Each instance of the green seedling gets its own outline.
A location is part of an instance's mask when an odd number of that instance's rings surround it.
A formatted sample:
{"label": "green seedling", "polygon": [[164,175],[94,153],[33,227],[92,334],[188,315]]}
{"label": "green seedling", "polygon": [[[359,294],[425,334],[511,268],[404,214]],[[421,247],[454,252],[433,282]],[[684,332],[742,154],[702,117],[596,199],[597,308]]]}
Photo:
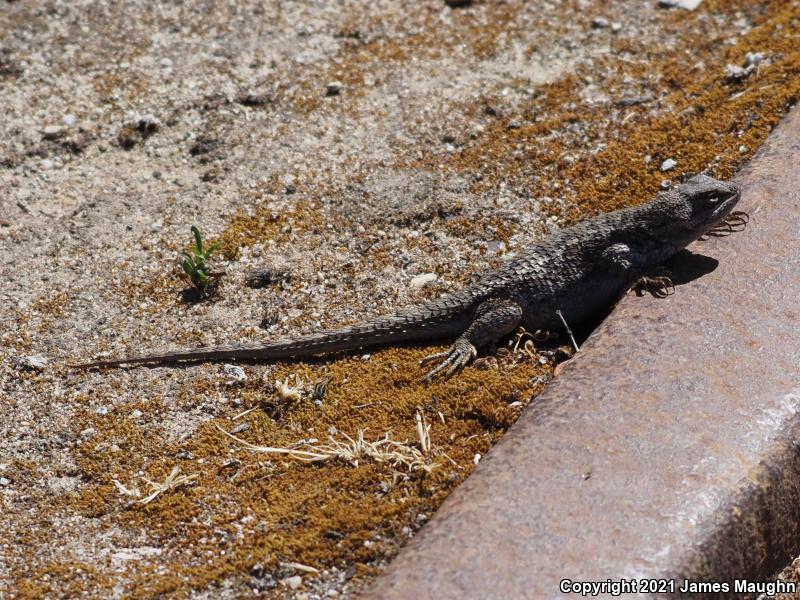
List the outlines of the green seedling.
{"label": "green seedling", "polygon": [[201,293],[205,292],[214,273],[209,272],[206,262],[212,253],[218,249],[221,244],[221,240],[216,242],[204,249],[202,237],[199,230],[195,225],[190,227],[195,239],[195,243],[191,255],[187,252],[181,252],[179,256],[180,264],[185,273],[189,276],[194,287]]}

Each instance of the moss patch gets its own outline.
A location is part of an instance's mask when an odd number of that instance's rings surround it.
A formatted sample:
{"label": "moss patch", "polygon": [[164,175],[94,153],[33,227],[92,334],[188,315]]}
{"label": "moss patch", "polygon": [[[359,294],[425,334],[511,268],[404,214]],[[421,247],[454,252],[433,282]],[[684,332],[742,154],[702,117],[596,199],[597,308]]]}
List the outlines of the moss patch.
{"label": "moss patch", "polygon": [[[142,429],[129,414],[136,408],[152,419],[163,407],[158,398],[102,416],[85,411],[75,425],[76,432],[91,429],[96,433],[76,451],[82,490],[64,496],[60,510],[99,520],[104,530],[116,530],[165,550],[156,561],[137,561],[137,575],[125,591],[135,596],[184,595],[224,579],[242,579],[242,585],[271,588],[272,581],[253,574],[263,568],[279,571],[281,562],[298,562],[320,569],[362,567],[349,575],[371,572],[368,567],[392,558],[401,544],[431,516],[448,492],[472,471],[476,454],[484,454],[516,419],[523,405],[540,390],[552,365],[526,362],[511,370],[470,370],[457,380],[426,385],[419,383],[424,372],[417,364],[424,351],[417,349],[392,349],[376,353],[369,361],[351,357],[327,364],[280,365],[274,374],[277,381],[293,374],[308,382],[329,379],[326,395],[319,406],[307,398],[292,402],[281,401],[258,380],[230,390],[191,386],[186,392],[195,402],[199,394],[235,396],[240,406],[257,408],[240,419],[210,420],[183,442],[165,442],[157,432]],[[414,412],[420,410],[431,425],[431,439],[437,454],[430,473],[406,471],[366,460],[356,466],[336,460],[318,465],[251,453],[217,432],[215,423],[227,429],[247,424],[236,436],[256,444],[290,447],[300,440],[338,438],[364,430],[369,440],[390,432],[393,439],[416,444]],[[148,493],[137,473],[161,482],[176,464],[186,473],[200,476],[192,485],[166,492],[146,506],[122,494],[114,482]],[[38,582],[25,595],[57,594],[66,582],[51,565],[42,565],[23,577]],[[91,578],[93,590],[109,592],[117,583],[112,577]],[[166,561],[172,566],[167,573],[157,567]]]}

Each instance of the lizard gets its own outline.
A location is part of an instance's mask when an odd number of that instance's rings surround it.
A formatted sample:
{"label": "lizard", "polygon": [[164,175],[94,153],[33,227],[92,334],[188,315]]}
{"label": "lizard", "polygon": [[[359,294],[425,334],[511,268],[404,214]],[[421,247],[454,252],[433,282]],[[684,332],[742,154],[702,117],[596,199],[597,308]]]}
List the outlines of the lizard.
{"label": "lizard", "polygon": [[445,352],[429,355],[421,363],[439,362],[425,377],[426,382],[444,370],[447,378],[461,370],[481,351],[521,326],[529,330],[554,330],[567,322],[579,322],[613,303],[655,269],[692,242],[705,235],[746,223],[746,213],[732,211],[742,193],[737,183],[721,181],[705,175],[697,175],[643,204],[603,213],[563,229],[531,245],[498,268],[485,272],[464,288],[424,303],[350,326],[261,343],[226,345],[99,360],[72,366],[81,368],[241,359],[273,360],[296,359],[329,353],[396,344],[456,338]]}

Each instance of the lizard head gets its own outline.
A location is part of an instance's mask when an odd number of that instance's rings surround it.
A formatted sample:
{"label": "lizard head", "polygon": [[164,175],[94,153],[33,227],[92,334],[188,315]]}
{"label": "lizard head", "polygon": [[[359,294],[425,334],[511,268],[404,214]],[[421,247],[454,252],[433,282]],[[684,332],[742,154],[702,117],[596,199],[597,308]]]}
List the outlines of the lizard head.
{"label": "lizard head", "polygon": [[668,203],[670,216],[675,224],[690,240],[696,239],[717,225],[727,217],[740,198],[741,190],[737,183],[720,181],[704,175],[697,175],[663,195],[662,201]]}

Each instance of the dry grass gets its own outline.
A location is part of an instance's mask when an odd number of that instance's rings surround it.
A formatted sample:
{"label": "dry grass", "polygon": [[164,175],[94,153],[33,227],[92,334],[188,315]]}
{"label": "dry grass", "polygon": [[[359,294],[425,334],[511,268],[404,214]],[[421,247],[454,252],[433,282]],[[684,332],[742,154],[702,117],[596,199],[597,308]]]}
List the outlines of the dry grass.
{"label": "dry grass", "polygon": [[[139,500],[139,504],[148,504],[165,492],[179,488],[188,485],[199,477],[197,474],[187,475],[180,475],[180,466],[176,465],[162,483],[156,482],[151,480],[146,477],[140,477],[150,488],[151,493],[145,497]],[[113,482],[121,494],[132,497],[141,497],[141,492],[136,488],[129,488],[115,479]]]}
{"label": "dry grass", "polygon": [[374,441],[366,440],[364,429],[359,429],[354,438],[342,432],[344,442],[329,435],[329,443],[321,444],[303,441],[300,445],[310,449],[304,450],[299,448],[262,446],[250,443],[227,432],[216,424],[219,431],[242,446],[256,453],[281,455],[303,462],[324,462],[332,460],[339,460],[358,468],[360,460],[367,460],[379,463],[385,463],[395,468],[402,468],[410,472],[419,471],[429,472],[435,467],[431,462],[430,426],[425,424],[421,412],[417,411],[415,419],[419,438],[419,448],[403,442],[392,440],[388,432]]}

